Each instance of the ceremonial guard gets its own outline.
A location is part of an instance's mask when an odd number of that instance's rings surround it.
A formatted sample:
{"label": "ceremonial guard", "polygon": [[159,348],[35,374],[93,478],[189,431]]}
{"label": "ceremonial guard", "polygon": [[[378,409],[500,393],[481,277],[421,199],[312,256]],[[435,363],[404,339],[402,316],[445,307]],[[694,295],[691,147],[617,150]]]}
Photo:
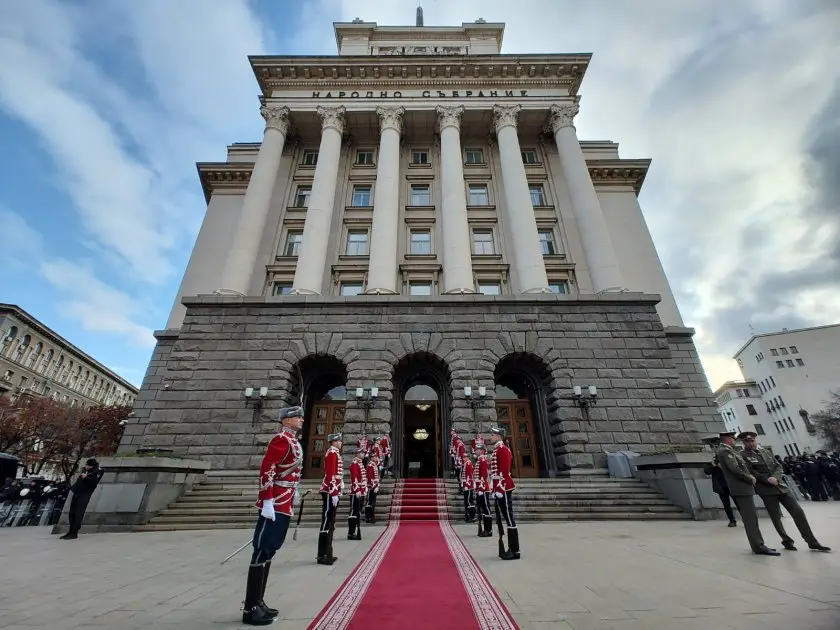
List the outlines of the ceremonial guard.
{"label": "ceremonial guard", "polygon": [[259,492],[256,506],[260,511],[253,537],[253,553],[249,568],[242,624],[262,626],[270,624],[278,614],[278,610],[265,606],[264,597],[272,558],[284,543],[298,495],[297,490],[301,475],[303,456],[301,446],[296,437],[303,425],[303,411],[299,406],[280,409],[279,416],[282,426],[281,431],[271,439],[260,467]]}
{"label": "ceremonial guard", "polygon": [[451,428],[450,435],[451,440],[449,452],[452,466],[452,470],[451,474],[458,479],[460,479],[460,461],[457,457],[457,444],[459,437],[455,430]]}
{"label": "ceremonial guard", "polygon": [[362,506],[366,498],[368,489],[365,466],[362,459],[364,452],[360,446],[357,450],[353,461],[350,466],[350,493],[351,503],[350,514],[348,520],[348,540],[361,540],[361,530],[360,523]]}
{"label": "ceremonial guard", "polygon": [[490,468],[486,453],[484,441],[480,435],[475,438],[474,448],[476,455],[476,461],[474,467],[474,490],[478,512],[478,516],[481,520],[482,526],[479,530],[479,537],[492,537],[492,519],[489,498],[491,493]]}
{"label": "ceremonial guard", "polygon": [[379,490],[380,482],[380,477],[379,473],[380,467],[380,460],[375,452],[367,466],[366,473],[368,487],[367,502],[365,509],[365,522],[375,524],[376,520],[375,515],[376,502]]}
{"label": "ceremonial guard", "polygon": [[322,497],[322,516],[318,542],[317,563],[324,565],[332,565],[337,558],[333,554],[333,540],[338,503],[344,486],[343,477],[343,463],[341,458],[342,434],[336,433],[328,435],[328,441],[330,445],[324,457],[324,476],[319,491]]}
{"label": "ceremonial guard", "polygon": [[504,441],[505,429],[495,426],[491,431],[491,440],[494,446],[490,466],[492,488],[495,499],[495,509],[497,521],[501,532],[503,518],[508,527],[508,550],[504,551],[504,544],[500,537],[499,557],[505,560],[520,560],[520,551],[518,531],[513,512],[512,495],[515,485],[511,476],[512,456],[511,451]]}
{"label": "ceremonial guard", "polygon": [[462,473],[463,461],[466,450],[464,443],[460,436],[456,434],[455,436],[454,449],[454,453],[455,465],[457,473],[457,477],[460,481],[462,477]]}
{"label": "ceremonial guard", "polygon": [[465,452],[462,459],[461,476],[460,482],[463,493],[463,498],[465,514],[465,522],[472,523],[475,519],[474,482],[474,467],[469,455]]}
{"label": "ceremonial guard", "polygon": [[367,435],[362,435],[358,441],[358,448],[357,453],[360,453],[360,458],[365,466],[367,465],[367,462],[370,455],[371,445],[371,441],[365,436]]}
{"label": "ceremonial guard", "polygon": [[377,439],[372,442],[369,461],[365,464],[368,465],[373,458],[376,458],[378,462],[382,462],[383,453],[381,445],[380,440]]}
{"label": "ceremonial guard", "polygon": [[381,447],[383,456],[381,461],[380,470],[380,476],[385,478],[390,462],[391,452],[391,443],[390,434],[387,432],[383,434],[380,440],[380,447]]}

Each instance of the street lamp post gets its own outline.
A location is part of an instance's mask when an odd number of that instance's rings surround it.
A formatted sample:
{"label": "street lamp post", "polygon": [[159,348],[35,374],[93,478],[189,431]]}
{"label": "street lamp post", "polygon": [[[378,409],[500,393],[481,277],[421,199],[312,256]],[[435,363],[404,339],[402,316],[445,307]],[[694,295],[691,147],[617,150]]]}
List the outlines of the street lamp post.
{"label": "street lamp post", "polygon": [[486,388],[482,386],[477,388],[477,398],[473,394],[473,388],[470,386],[464,386],[464,394],[466,399],[472,410],[472,422],[475,428],[476,435],[481,434],[481,428],[480,423],[476,421],[476,409],[481,406],[486,394]]}

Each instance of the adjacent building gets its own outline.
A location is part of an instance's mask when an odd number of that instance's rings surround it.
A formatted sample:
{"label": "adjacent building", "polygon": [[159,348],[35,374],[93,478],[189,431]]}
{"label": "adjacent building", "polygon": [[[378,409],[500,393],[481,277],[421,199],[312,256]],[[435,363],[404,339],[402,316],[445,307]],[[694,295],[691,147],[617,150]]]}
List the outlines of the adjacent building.
{"label": "adjacent building", "polygon": [[[733,411],[739,421],[759,422],[755,429],[763,443],[771,445],[776,453],[794,455],[818,450],[823,447],[813,430],[810,416],[824,408],[832,391],[840,391],[840,324],[799,329],[784,329],[779,332],[753,335],[734,355],[745,379],[750,385],[727,384],[716,393],[719,410],[723,413]],[[728,401],[723,401],[728,385],[750,391],[749,403],[760,415],[744,415]]]}
{"label": "adjacent building", "polygon": [[766,427],[772,424],[761,397],[761,393],[757,383],[753,381],[728,381],[714,392],[715,399],[726,429],[738,433],[745,431],[754,431],[758,436],[763,446],[772,449],[774,453],[789,454],[797,454],[793,445],[785,441],[782,434],[772,430],[768,433]]}
{"label": "adjacent building", "polygon": [[0,304],[0,394],[15,398],[21,395],[46,396],[71,406],[120,405],[133,405],[138,393],[138,389],[59,335],[21,308],[10,304]]}
{"label": "adjacent building", "polygon": [[[229,469],[256,468],[279,406],[300,402],[306,407],[305,474],[318,477],[328,432],[344,431],[346,441],[391,431],[396,475],[419,469],[431,477],[445,473],[450,428],[469,435],[497,423],[507,429],[517,476],[553,476],[577,468],[604,467],[606,450],[650,451],[695,443],[721,426],[708,383],[651,238],[638,200],[651,160],[621,157],[617,142],[579,140],[574,124],[580,108],[580,89],[591,58],[588,54],[502,54],[504,24],[478,21],[450,27],[384,26],[358,20],[335,24],[337,56],[257,56],[249,59],[262,94],[259,111],[266,123],[262,142],[229,145],[226,162],[197,164],[208,208],[166,327],[156,333],[158,344],[120,450],[143,448],[174,450]],[[598,402],[584,407],[592,385]]]}

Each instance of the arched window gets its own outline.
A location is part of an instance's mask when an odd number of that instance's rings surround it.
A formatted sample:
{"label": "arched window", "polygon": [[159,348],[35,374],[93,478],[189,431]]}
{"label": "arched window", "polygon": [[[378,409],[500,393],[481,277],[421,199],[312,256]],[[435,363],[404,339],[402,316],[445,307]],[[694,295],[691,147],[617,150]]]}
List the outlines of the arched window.
{"label": "arched window", "polygon": [[2,344],[2,354],[5,356],[11,356],[11,352],[15,341],[17,338],[18,332],[18,328],[15,326],[11,326],[7,334],[3,337]]}
{"label": "arched window", "polygon": [[72,379],[69,386],[74,389],[76,388],[79,380],[81,376],[81,366],[78,366],[73,374]]}
{"label": "arched window", "polygon": [[74,362],[71,360],[67,366],[62,372],[61,383],[65,385],[67,384],[73,371],[74,367]]}
{"label": "arched window", "polygon": [[35,346],[33,350],[30,354],[27,360],[26,365],[28,368],[33,369],[40,358],[43,348],[43,344],[39,341]]}
{"label": "arched window", "polygon": [[17,349],[15,357],[15,361],[22,364],[24,359],[24,357],[29,348],[31,341],[31,335],[27,334],[23,338],[20,344]]}
{"label": "arched window", "polygon": [[54,352],[52,349],[48,349],[46,353],[45,353],[41,362],[37,369],[38,372],[45,375],[48,379],[50,376],[52,361],[54,356]]}

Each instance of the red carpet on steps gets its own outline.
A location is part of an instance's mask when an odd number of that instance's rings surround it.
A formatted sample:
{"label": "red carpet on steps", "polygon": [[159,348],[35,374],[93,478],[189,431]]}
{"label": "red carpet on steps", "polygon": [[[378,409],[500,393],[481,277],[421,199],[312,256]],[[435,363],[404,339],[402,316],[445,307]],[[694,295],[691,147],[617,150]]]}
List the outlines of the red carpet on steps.
{"label": "red carpet on steps", "polygon": [[[417,502],[404,503],[391,513],[391,522],[359,564],[309,626],[309,630],[491,630],[519,630],[517,626],[480,569],[449,523],[445,511],[440,512],[442,520],[438,521],[438,502],[432,507],[425,496],[434,486],[437,501],[446,500],[443,485],[416,482],[416,487],[410,479],[405,485],[406,498],[416,498]],[[495,540],[490,540],[488,548],[495,555]]]}
{"label": "red carpet on steps", "polygon": [[396,484],[392,498],[390,514],[390,520],[409,521],[438,521],[441,517],[446,518],[447,506],[445,490],[445,486],[441,480],[433,479],[409,479],[404,481],[400,480]]}

